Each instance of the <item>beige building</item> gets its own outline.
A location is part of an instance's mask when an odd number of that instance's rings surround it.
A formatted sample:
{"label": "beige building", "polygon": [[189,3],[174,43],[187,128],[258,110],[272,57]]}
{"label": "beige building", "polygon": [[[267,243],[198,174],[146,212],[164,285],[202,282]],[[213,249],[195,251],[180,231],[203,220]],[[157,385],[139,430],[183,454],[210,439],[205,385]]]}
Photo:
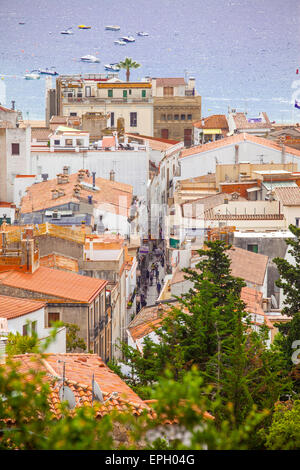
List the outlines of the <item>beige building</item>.
{"label": "beige building", "polygon": [[187,84],[185,78],[179,78],[152,78],[152,89],[154,100],[154,137],[169,139],[183,140],[186,147],[192,146],[193,141],[193,122],[201,120],[201,96],[197,95],[194,78],[190,78]]}
{"label": "beige building", "polygon": [[82,117],[88,113],[100,113],[107,116],[107,127],[123,127],[126,132],[131,132],[153,136],[153,113],[152,84],[148,82],[123,82],[117,78],[106,78],[102,75],[98,74],[90,74],[88,75],[78,75],[60,76],[56,81],[57,114],[61,116],[73,116]]}

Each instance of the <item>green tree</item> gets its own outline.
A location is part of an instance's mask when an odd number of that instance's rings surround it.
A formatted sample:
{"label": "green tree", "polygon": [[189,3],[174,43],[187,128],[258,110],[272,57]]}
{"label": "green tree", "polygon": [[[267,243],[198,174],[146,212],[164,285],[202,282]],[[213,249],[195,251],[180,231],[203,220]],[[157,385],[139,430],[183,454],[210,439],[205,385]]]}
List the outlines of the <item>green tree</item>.
{"label": "green tree", "polygon": [[300,401],[295,401],[292,406],[279,403],[277,404],[275,413],[273,415],[272,422],[266,440],[266,447],[270,450],[300,450]]}
{"label": "green tree", "polygon": [[38,352],[39,350],[39,342],[38,337],[36,333],[34,333],[30,336],[23,336],[18,332],[15,334],[10,332],[7,337],[6,349],[6,353],[11,356],[14,355],[29,353]]}
{"label": "green tree", "polygon": [[125,69],[126,71],[126,81],[129,82],[130,76],[130,70],[132,69],[136,69],[140,67],[140,64],[134,61],[130,58],[126,57],[124,60],[119,62],[118,65],[121,69]]}
{"label": "green tree", "polygon": [[70,323],[62,323],[66,328],[66,348],[67,352],[72,352],[78,350],[86,351],[87,347],[85,341],[81,338],[79,337],[78,332],[80,331],[80,327],[78,325]]}
{"label": "green tree", "polygon": [[282,313],[287,315],[292,316],[300,312],[300,229],[291,224],[289,225],[289,229],[294,236],[293,238],[286,238],[286,244],[291,248],[287,251],[293,258],[294,262],[291,263],[285,259],[278,257],[274,258],[273,261],[276,265],[280,276],[280,279],[276,281],[276,285],[282,289],[285,296],[284,303],[284,308],[282,309]]}

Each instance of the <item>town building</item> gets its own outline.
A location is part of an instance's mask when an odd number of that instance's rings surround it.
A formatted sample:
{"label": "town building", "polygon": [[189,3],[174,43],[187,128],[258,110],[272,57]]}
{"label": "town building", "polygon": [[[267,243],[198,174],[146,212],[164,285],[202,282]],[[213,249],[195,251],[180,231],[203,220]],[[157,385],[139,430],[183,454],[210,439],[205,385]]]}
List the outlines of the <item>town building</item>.
{"label": "town building", "polygon": [[[42,347],[46,340],[48,340],[51,332],[51,327],[46,327],[45,322],[47,318],[46,303],[29,299],[25,299],[3,295],[0,295],[0,321],[3,329],[3,322],[5,322],[7,333],[19,334],[23,336],[30,336],[35,333]],[[59,327],[55,337],[47,347],[45,352],[60,353],[66,353],[66,327]],[[4,336],[3,334],[0,333],[0,336]]]}
{"label": "town building", "polygon": [[44,180],[43,182],[34,184],[26,189],[26,195],[21,199],[20,220],[22,224],[30,223],[37,224],[48,222],[59,225],[76,226],[81,225],[83,221],[95,231],[103,232],[109,230],[130,237],[130,224],[128,220],[133,197],[131,186],[111,180],[107,180],[91,175],[88,170],[80,170],[76,173],[68,175],[68,170],[64,168],[63,173],[58,174],[54,180]]}
{"label": "town building", "polygon": [[124,82],[118,79],[116,74],[107,75],[95,74],[88,74],[86,75],[61,75],[56,80],[56,100],[57,106],[55,112],[56,115],[82,117],[88,113],[101,113],[105,115],[109,114],[109,118],[108,127],[118,127],[118,123],[122,127],[128,132],[135,132],[147,135],[153,135],[153,110],[152,87],[151,83],[145,81],[137,82]]}
{"label": "town building", "polygon": [[23,128],[19,128],[19,117],[17,111],[0,106],[0,184],[0,201],[7,202],[14,202],[14,180],[16,175],[20,173],[29,174],[30,151],[31,137],[31,130],[30,126]]}
{"label": "town building", "polygon": [[203,118],[193,123],[194,133],[193,135],[194,139],[193,143],[196,145],[203,144],[209,142],[218,140],[228,136],[229,130],[227,119],[225,115],[212,115],[205,118]]}
{"label": "town building", "polygon": [[193,142],[193,122],[201,120],[201,98],[196,91],[195,79],[191,77],[186,83],[185,78],[180,77],[178,78],[151,78],[152,87],[154,114],[154,137],[184,141],[184,146],[187,147],[191,146]]}
{"label": "town building", "polygon": [[80,329],[79,335],[86,343],[87,349],[99,354],[104,348],[100,341],[99,328],[99,322],[112,314],[109,294],[106,290],[107,280],[92,278],[74,273],[40,266],[39,261],[39,247],[33,235],[33,229],[24,229],[21,234],[20,249],[8,246],[8,241],[16,240],[15,233],[5,232],[1,234],[3,239],[0,260],[0,294],[9,296],[42,301],[46,303],[46,316],[45,327],[49,328],[53,322],[58,321],[77,324]]}
{"label": "town building", "polygon": [[254,135],[261,137],[267,137],[271,130],[272,124],[269,119],[265,112],[260,112],[258,116],[254,117],[248,117],[248,113],[238,112],[233,109],[229,110],[227,118],[229,129],[229,135],[240,133],[246,133]]}

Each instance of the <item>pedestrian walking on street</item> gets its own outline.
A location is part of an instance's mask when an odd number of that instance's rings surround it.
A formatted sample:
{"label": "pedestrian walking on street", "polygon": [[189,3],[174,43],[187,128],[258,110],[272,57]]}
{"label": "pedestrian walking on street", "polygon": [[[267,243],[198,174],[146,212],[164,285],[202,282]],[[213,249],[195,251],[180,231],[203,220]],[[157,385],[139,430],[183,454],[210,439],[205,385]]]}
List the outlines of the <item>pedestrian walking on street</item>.
{"label": "pedestrian walking on street", "polygon": [[161,286],[160,282],[158,280],[157,285],[157,290],[158,296],[160,294]]}
{"label": "pedestrian walking on street", "polygon": [[159,277],[159,271],[160,270],[156,269],[155,274],[157,281]]}
{"label": "pedestrian walking on street", "polygon": [[152,271],[150,274],[150,286],[154,285],[153,284],[153,276],[154,278],[153,273]]}

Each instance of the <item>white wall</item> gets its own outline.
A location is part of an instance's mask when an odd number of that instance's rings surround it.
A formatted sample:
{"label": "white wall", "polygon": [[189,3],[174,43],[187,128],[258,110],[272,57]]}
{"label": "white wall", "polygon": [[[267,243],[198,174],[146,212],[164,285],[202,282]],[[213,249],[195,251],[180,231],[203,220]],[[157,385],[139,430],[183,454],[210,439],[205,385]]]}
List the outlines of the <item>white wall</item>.
{"label": "white wall", "polygon": [[30,174],[38,174],[38,167],[40,167],[40,173],[48,173],[48,179],[54,179],[58,173],[62,173],[63,166],[70,166],[70,174],[78,172],[79,169],[87,169],[91,172],[96,172],[96,177],[101,177],[109,180],[111,170],[115,170],[115,181],[133,185],[133,194],[142,197],[147,198],[147,184],[149,176],[149,153],[146,151],[99,151],[73,152],[50,152],[50,150],[41,150],[33,150],[31,153]]}
{"label": "white wall", "polygon": [[[49,336],[52,328],[45,328],[45,314],[44,307],[34,312],[14,318],[8,319],[8,331],[14,333],[14,334],[18,333],[23,334],[23,326],[27,324],[28,321],[32,322],[37,321],[36,332],[39,339],[43,340]],[[64,326],[60,330],[54,342],[50,346],[48,351],[46,352],[65,353],[66,351],[66,330]]]}

